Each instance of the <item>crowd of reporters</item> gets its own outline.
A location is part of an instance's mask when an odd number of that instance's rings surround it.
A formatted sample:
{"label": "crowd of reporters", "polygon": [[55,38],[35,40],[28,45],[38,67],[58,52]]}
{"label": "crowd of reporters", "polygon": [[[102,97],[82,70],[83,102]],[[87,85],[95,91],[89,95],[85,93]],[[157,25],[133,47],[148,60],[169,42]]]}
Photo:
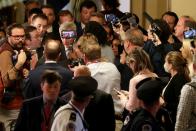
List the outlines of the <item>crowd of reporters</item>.
{"label": "crowd of reporters", "polygon": [[[143,13],[150,23],[147,30],[143,27],[139,25],[139,19],[135,13],[124,13],[117,9],[119,5],[118,1],[104,0],[102,2],[104,9],[101,11],[97,11],[97,6],[93,1],[85,0],[80,5],[80,20],[75,20],[71,10],[61,10],[57,13],[52,5],[41,5],[35,1],[27,2],[26,5],[37,4],[37,7],[29,10],[26,17],[27,21],[23,24],[14,23],[5,28],[0,30],[0,60],[2,60],[0,67],[1,80],[0,97],[0,121],[2,121],[6,131],[19,131],[23,130],[34,131],[57,131],[70,130],[109,131],[120,130],[124,131],[129,130],[136,131],[140,130],[155,131],[179,131],[196,130],[196,104],[195,100],[196,94],[196,86],[195,82],[196,66],[196,23],[194,19],[189,16],[183,16],[179,17],[173,12],[169,11],[164,13],[160,19],[154,19],[146,13]],[[44,107],[50,103],[51,113],[50,111],[49,119]],[[137,115],[129,115],[134,113]]]}

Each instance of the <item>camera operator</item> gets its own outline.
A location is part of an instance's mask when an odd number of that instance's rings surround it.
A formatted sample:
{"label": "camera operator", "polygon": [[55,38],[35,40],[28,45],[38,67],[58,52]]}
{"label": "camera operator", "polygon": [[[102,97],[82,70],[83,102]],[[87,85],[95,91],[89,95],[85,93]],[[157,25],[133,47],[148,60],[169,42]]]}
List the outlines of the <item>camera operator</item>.
{"label": "camera operator", "polygon": [[[148,39],[147,38],[147,34],[148,34],[146,30],[142,27],[139,24],[139,18],[136,14],[127,12],[123,14],[125,15],[119,19],[116,19],[115,17],[112,13],[108,18],[108,16],[104,16],[106,17],[106,21],[108,21],[112,24],[113,28],[114,31],[118,34],[119,34],[121,39],[123,40],[125,35],[124,32],[125,32],[129,29],[138,29],[142,32],[144,36],[144,40]],[[114,16],[112,17],[111,17],[112,15]]]}
{"label": "camera operator", "polygon": [[163,66],[164,64],[164,59],[167,53],[173,50],[174,50],[172,45],[168,43],[168,39],[171,34],[169,26],[164,20],[156,19],[152,21],[154,22],[150,24],[148,30],[148,39],[144,44],[144,50],[148,53],[151,60],[152,64],[154,68],[154,72],[157,73],[158,76],[163,77],[167,77],[169,76],[168,73],[166,73]]}
{"label": "camera operator", "polygon": [[1,74],[2,76],[2,80],[5,88],[2,91],[0,95],[0,119],[4,122],[6,129],[6,131],[13,126],[10,124],[14,122],[11,122],[16,119],[23,100],[22,95],[21,86],[22,80],[25,76],[24,75],[24,65],[26,69],[26,65],[28,58],[27,57],[26,51],[23,47],[25,43],[25,31],[22,25],[20,24],[11,24],[7,29],[7,33],[6,31],[7,38],[6,42],[1,45],[0,50],[0,60],[4,61],[0,63],[0,68]]}

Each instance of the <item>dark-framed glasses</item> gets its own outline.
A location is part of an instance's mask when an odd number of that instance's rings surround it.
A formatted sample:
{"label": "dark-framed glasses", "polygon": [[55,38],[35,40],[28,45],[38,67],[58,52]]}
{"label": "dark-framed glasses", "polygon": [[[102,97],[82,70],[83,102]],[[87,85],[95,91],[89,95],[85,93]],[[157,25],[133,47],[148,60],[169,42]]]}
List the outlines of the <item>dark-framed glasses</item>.
{"label": "dark-framed glasses", "polygon": [[26,37],[25,35],[9,35],[15,39],[19,40],[20,39],[24,40]]}

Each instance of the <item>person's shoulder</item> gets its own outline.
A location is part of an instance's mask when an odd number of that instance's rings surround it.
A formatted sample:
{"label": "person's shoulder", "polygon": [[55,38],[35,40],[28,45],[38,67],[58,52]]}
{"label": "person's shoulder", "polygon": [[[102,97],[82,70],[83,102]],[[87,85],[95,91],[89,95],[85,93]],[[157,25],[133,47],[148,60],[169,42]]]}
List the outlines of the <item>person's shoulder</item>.
{"label": "person's shoulder", "polygon": [[[182,84],[182,86],[186,84],[188,81],[186,79],[185,75],[180,73],[177,73],[177,74],[173,76],[172,80],[176,83],[181,84]],[[179,83],[179,82],[180,82],[181,83]]]}
{"label": "person's shoulder", "polygon": [[137,84],[138,83],[147,77],[148,76],[144,76],[143,74],[137,74],[139,75],[135,75],[130,81],[136,83]]}
{"label": "person's shoulder", "polygon": [[59,115],[63,115],[66,114],[66,116],[70,114],[72,113],[70,112],[75,112],[73,108],[68,105],[70,104],[65,104],[67,105],[62,106],[56,111],[55,116],[55,117]]}
{"label": "person's shoulder", "polygon": [[66,74],[69,75],[67,74],[72,75],[72,72],[68,69],[61,66],[62,73]]}
{"label": "person's shoulder", "polygon": [[120,73],[117,68],[114,64],[115,63],[109,62],[101,62],[100,64],[102,65],[103,69],[110,71],[110,74],[115,73],[117,73],[119,76]]}
{"label": "person's shoulder", "polygon": [[55,70],[59,71],[59,73],[66,74],[72,74],[72,73],[69,69],[64,67],[61,65],[57,63],[56,62],[55,67],[53,66]]}
{"label": "person's shoulder", "polygon": [[133,128],[139,131],[154,131],[155,127],[156,124],[154,123],[150,120],[145,120],[144,118],[142,119],[136,116],[135,121],[137,122],[134,122]]}
{"label": "person's shoulder", "polygon": [[192,94],[196,93],[196,82],[190,82],[188,83],[187,83],[182,87],[181,92],[182,96],[190,95],[189,96]]}
{"label": "person's shoulder", "polygon": [[168,43],[164,44],[163,43],[165,51],[167,52],[174,51],[175,50],[173,45]]}
{"label": "person's shoulder", "polygon": [[40,107],[41,104],[42,106],[42,100],[43,102],[42,96],[38,96],[36,97],[30,98],[23,101],[23,107],[29,107],[36,108]]}
{"label": "person's shoulder", "polygon": [[43,96],[41,96],[43,95],[39,96],[27,99],[22,102],[25,103],[33,102],[36,101],[34,102],[39,101],[41,101]]}
{"label": "person's shoulder", "polygon": [[[54,121],[56,121],[53,123],[61,122],[59,123],[64,123],[66,130],[76,130],[77,122],[77,113],[76,111],[71,109],[69,106],[65,105],[61,107],[60,107],[55,114],[54,118],[55,117]],[[58,125],[61,126],[63,125]]]}
{"label": "person's shoulder", "polygon": [[66,126],[66,129],[69,130],[76,130],[76,113],[75,112],[71,112],[68,122]]}
{"label": "person's shoulder", "polygon": [[1,52],[0,50],[0,55],[5,56],[12,56],[13,52],[12,52],[8,50],[2,50]]}
{"label": "person's shoulder", "polygon": [[153,125],[152,124],[148,122],[146,122],[142,123],[139,127],[141,128],[141,131],[153,131]]}
{"label": "person's shoulder", "polygon": [[153,41],[149,40],[148,40],[144,42],[144,47],[147,46],[154,46],[154,45]]}
{"label": "person's shoulder", "polygon": [[109,96],[110,94],[98,89],[95,91],[95,95],[104,96]]}
{"label": "person's shoulder", "polygon": [[110,99],[112,102],[112,98],[111,94],[110,94],[98,89],[98,91],[97,89],[95,93],[94,94],[94,99],[99,100],[107,101],[107,103]]}
{"label": "person's shoulder", "polygon": [[69,101],[67,101],[61,97],[60,96],[57,100],[56,104],[61,107],[62,106],[66,105],[68,102]]}
{"label": "person's shoulder", "polygon": [[152,116],[150,115],[149,114],[146,110],[142,109],[141,109],[135,118],[133,122],[133,128],[140,131],[155,131],[155,130],[159,131],[159,129],[158,125]]}
{"label": "person's shoulder", "polygon": [[44,65],[40,65],[35,68],[36,69],[30,70],[29,76],[32,76],[38,74],[36,73],[41,73],[43,71],[44,67]]}

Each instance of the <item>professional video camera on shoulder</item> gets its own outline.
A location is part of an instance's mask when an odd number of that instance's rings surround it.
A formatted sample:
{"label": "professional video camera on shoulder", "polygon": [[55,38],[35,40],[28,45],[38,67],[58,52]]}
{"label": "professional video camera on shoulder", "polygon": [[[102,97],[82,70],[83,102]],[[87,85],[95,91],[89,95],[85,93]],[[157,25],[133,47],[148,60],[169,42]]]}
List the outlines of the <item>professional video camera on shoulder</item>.
{"label": "professional video camera on shoulder", "polygon": [[173,33],[170,30],[169,26],[166,21],[165,21],[161,19],[154,19],[146,12],[143,13],[146,19],[150,22],[150,26],[149,29],[151,33],[151,34],[153,37],[151,40],[157,45],[168,43],[168,40],[170,36]]}
{"label": "professional video camera on shoulder", "polygon": [[160,36],[162,32],[160,28],[156,23],[152,23],[151,26],[151,30],[149,30],[153,33],[157,34],[157,36]]}
{"label": "professional video camera on shoulder", "polygon": [[134,15],[131,13],[127,13],[129,12],[125,13],[124,12],[124,16],[120,18],[119,18],[113,14],[107,14],[105,15],[105,19],[106,21],[111,23],[112,25],[113,26],[117,28],[117,26],[118,28],[121,23],[123,26],[127,26],[127,28],[133,27],[137,27],[138,23],[137,23],[135,15]]}

